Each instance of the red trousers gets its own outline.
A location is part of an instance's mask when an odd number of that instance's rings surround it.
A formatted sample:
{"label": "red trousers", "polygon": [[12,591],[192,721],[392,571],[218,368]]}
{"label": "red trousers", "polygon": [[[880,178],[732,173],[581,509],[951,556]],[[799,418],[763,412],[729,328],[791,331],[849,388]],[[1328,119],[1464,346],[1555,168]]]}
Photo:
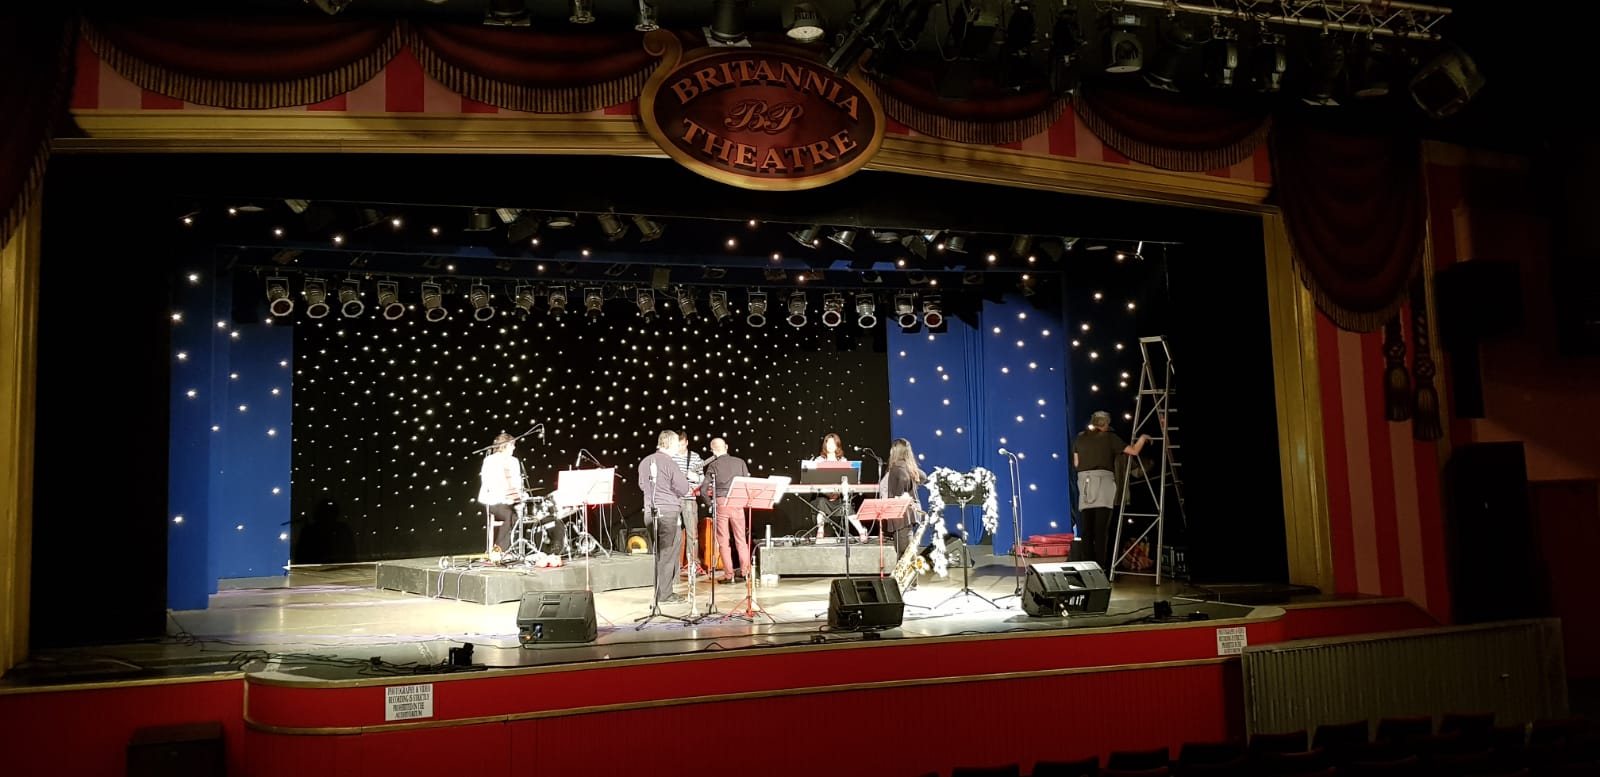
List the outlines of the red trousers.
{"label": "red trousers", "polygon": [[743,511],[725,506],[725,500],[719,500],[714,514],[713,534],[717,550],[720,555],[722,574],[730,574],[734,570],[730,542],[730,530],[733,543],[739,547],[740,573],[748,577],[751,563],[749,539]]}

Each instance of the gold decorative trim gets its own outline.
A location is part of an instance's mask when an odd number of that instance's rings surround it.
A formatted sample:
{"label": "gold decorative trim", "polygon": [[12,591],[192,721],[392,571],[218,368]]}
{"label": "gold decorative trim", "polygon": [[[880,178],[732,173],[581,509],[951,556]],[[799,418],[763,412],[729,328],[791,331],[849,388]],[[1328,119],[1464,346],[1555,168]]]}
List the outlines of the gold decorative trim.
{"label": "gold decorative trim", "polygon": [[1268,307],[1273,358],[1287,557],[1291,584],[1310,585],[1331,594],[1335,585],[1326,479],[1326,461],[1316,327],[1317,307],[1311,292],[1301,281],[1282,214],[1273,211],[1263,215],[1263,237],[1267,267]]}
{"label": "gold decorative trim", "polygon": [[1067,97],[1053,100],[1039,112],[1021,118],[991,121],[984,121],[950,118],[928,112],[901,100],[879,82],[873,80],[872,85],[887,114],[902,124],[922,134],[959,143],[991,146],[1020,141],[1046,131],[1060,119],[1069,103]]}
{"label": "gold decorative trim", "polygon": [[[768,690],[601,705],[457,719],[342,727],[289,727],[258,723],[245,714],[245,726],[251,730],[272,734],[321,736],[361,734],[430,728],[443,728],[591,715],[643,709],[654,709],[770,698],[776,693]],[[1106,666],[996,673],[955,677],[942,677],[815,686],[782,691],[784,696],[803,696],[847,692],[1020,680],[1126,671],[1160,670],[1224,664],[1238,659],[1230,657],[1209,658],[1138,664],[1123,664]]]}
{"label": "gold decorative trim", "polygon": [[[76,111],[76,122],[88,137],[58,139],[57,153],[119,152],[192,153],[329,152],[333,153],[592,154],[665,156],[633,116],[400,115],[321,112],[278,112],[266,114],[191,110],[156,112]],[[887,135],[867,169],[897,172],[1084,195],[1239,212],[1261,212],[1271,188],[1269,184],[1204,175],[957,144],[932,138]]]}
{"label": "gold decorative trim", "polygon": [[19,662],[28,654],[31,575],[35,410],[40,270],[41,202],[37,197],[16,222],[7,242],[0,246],[0,373],[6,376],[0,383],[0,675]]}
{"label": "gold decorative trim", "polygon": [[178,685],[243,680],[247,674],[237,671],[205,675],[153,678],[32,686],[0,686],[0,696],[23,695],[63,692],[71,692],[173,685]]}
{"label": "gold decorative trim", "polygon": [[[1386,606],[1398,604],[1405,604],[1417,607],[1416,602],[1404,597],[1360,597],[1343,599],[1320,601],[1313,601],[1275,605],[1286,611],[1299,610],[1341,608],[1368,606]],[[1427,613],[1418,607],[1419,612]]]}

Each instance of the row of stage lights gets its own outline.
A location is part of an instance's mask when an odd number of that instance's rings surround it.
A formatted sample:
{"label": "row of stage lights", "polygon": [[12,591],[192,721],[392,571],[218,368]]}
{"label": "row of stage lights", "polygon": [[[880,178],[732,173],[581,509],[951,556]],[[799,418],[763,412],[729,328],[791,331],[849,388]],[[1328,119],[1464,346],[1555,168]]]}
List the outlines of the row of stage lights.
{"label": "row of stage lights", "polygon": [[[350,277],[338,283],[336,290],[323,278],[305,278],[301,290],[307,318],[320,319],[329,316],[335,303],[344,318],[358,318],[367,311],[361,281]],[[871,293],[856,293],[850,300],[841,292],[824,292],[820,322],[829,329],[845,324],[848,302],[852,302],[856,325],[863,330],[877,326],[877,296]],[[905,330],[921,325],[938,330],[945,322],[941,297],[907,293],[893,295],[895,322]],[[553,286],[541,292],[530,285],[516,285],[510,298],[520,315],[531,314],[542,296],[550,316],[559,318],[566,314],[570,299],[566,286]],[[270,315],[280,318],[292,315],[296,307],[287,277],[277,276],[266,278],[266,294]],[[425,320],[436,324],[450,317],[441,283],[420,283],[420,299]],[[398,281],[376,282],[378,310],[385,320],[402,319],[409,307],[401,301]],[[477,282],[468,289],[467,298],[475,321],[490,321],[498,314],[490,286]],[[805,291],[792,291],[783,296],[787,324],[797,329],[808,325],[810,301]],[[765,326],[771,305],[769,292],[747,291],[745,323],[756,328]],[[590,286],[583,288],[582,302],[586,316],[592,320],[603,316],[608,287]],[[657,317],[656,291],[650,287],[630,290],[640,318],[649,323]],[[708,292],[707,303],[714,320],[720,324],[734,315],[728,290],[716,289]],[[700,316],[699,301],[691,287],[679,287],[675,294],[678,311],[688,321]]]}

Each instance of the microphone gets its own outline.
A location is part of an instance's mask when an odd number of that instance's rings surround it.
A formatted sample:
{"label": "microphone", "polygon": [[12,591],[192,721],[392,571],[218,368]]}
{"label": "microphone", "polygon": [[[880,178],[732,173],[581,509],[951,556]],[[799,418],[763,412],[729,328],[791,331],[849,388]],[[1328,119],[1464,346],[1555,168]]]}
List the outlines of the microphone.
{"label": "microphone", "polygon": [[583,452],[584,451],[580,448],[576,456],[575,462],[573,466],[574,469],[581,467]]}
{"label": "microphone", "polygon": [[999,455],[1014,456],[1014,454],[1002,446],[998,451]]}

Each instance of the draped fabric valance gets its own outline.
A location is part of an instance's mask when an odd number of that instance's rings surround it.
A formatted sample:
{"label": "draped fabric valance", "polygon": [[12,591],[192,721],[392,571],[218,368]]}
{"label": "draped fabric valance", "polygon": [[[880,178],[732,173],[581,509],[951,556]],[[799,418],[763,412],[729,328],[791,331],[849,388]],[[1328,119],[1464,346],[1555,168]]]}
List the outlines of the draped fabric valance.
{"label": "draped fabric valance", "polygon": [[70,92],[74,60],[73,51],[77,27],[69,17],[41,12],[34,14],[0,14],[0,95],[0,184],[0,247],[6,244],[40,189],[55,123],[64,114]]}
{"label": "draped fabric valance", "polygon": [[1413,136],[1340,130],[1314,124],[1303,117],[1279,116],[1272,135],[1276,187],[1299,271],[1321,310],[1342,329],[1371,332],[1393,319],[1407,298],[1408,285],[1421,266],[1426,230],[1426,207],[1419,139]]}
{"label": "draped fabric valance", "polygon": [[450,89],[473,100],[510,110],[540,113],[584,113],[637,98],[656,61],[644,49],[640,32],[577,32],[565,30],[558,34],[472,24],[430,22],[412,25],[408,41],[427,73]]}
{"label": "draped fabric valance", "polygon": [[1162,169],[1187,172],[1204,172],[1223,169],[1251,157],[1266,138],[1272,121],[1264,107],[1236,105],[1214,100],[1203,101],[1151,89],[1123,90],[1085,84],[1073,108],[1086,127],[1101,140],[1131,160]]}
{"label": "draped fabric valance", "polygon": [[83,26],[85,40],[112,68],[142,88],[196,104],[235,109],[267,109],[313,104],[347,93],[376,76],[401,47],[401,30],[393,20],[380,19],[264,16],[187,18],[125,17],[85,19]]}
{"label": "draped fabric valance", "polygon": [[1044,90],[1013,92],[985,79],[975,79],[967,86],[968,96],[961,99],[950,99],[941,95],[935,69],[911,63],[897,66],[891,71],[871,73],[871,80],[887,115],[921,134],[956,142],[983,145],[999,145],[1019,141],[1045,131],[1061,117],[1067,105],[1066,99]]}

